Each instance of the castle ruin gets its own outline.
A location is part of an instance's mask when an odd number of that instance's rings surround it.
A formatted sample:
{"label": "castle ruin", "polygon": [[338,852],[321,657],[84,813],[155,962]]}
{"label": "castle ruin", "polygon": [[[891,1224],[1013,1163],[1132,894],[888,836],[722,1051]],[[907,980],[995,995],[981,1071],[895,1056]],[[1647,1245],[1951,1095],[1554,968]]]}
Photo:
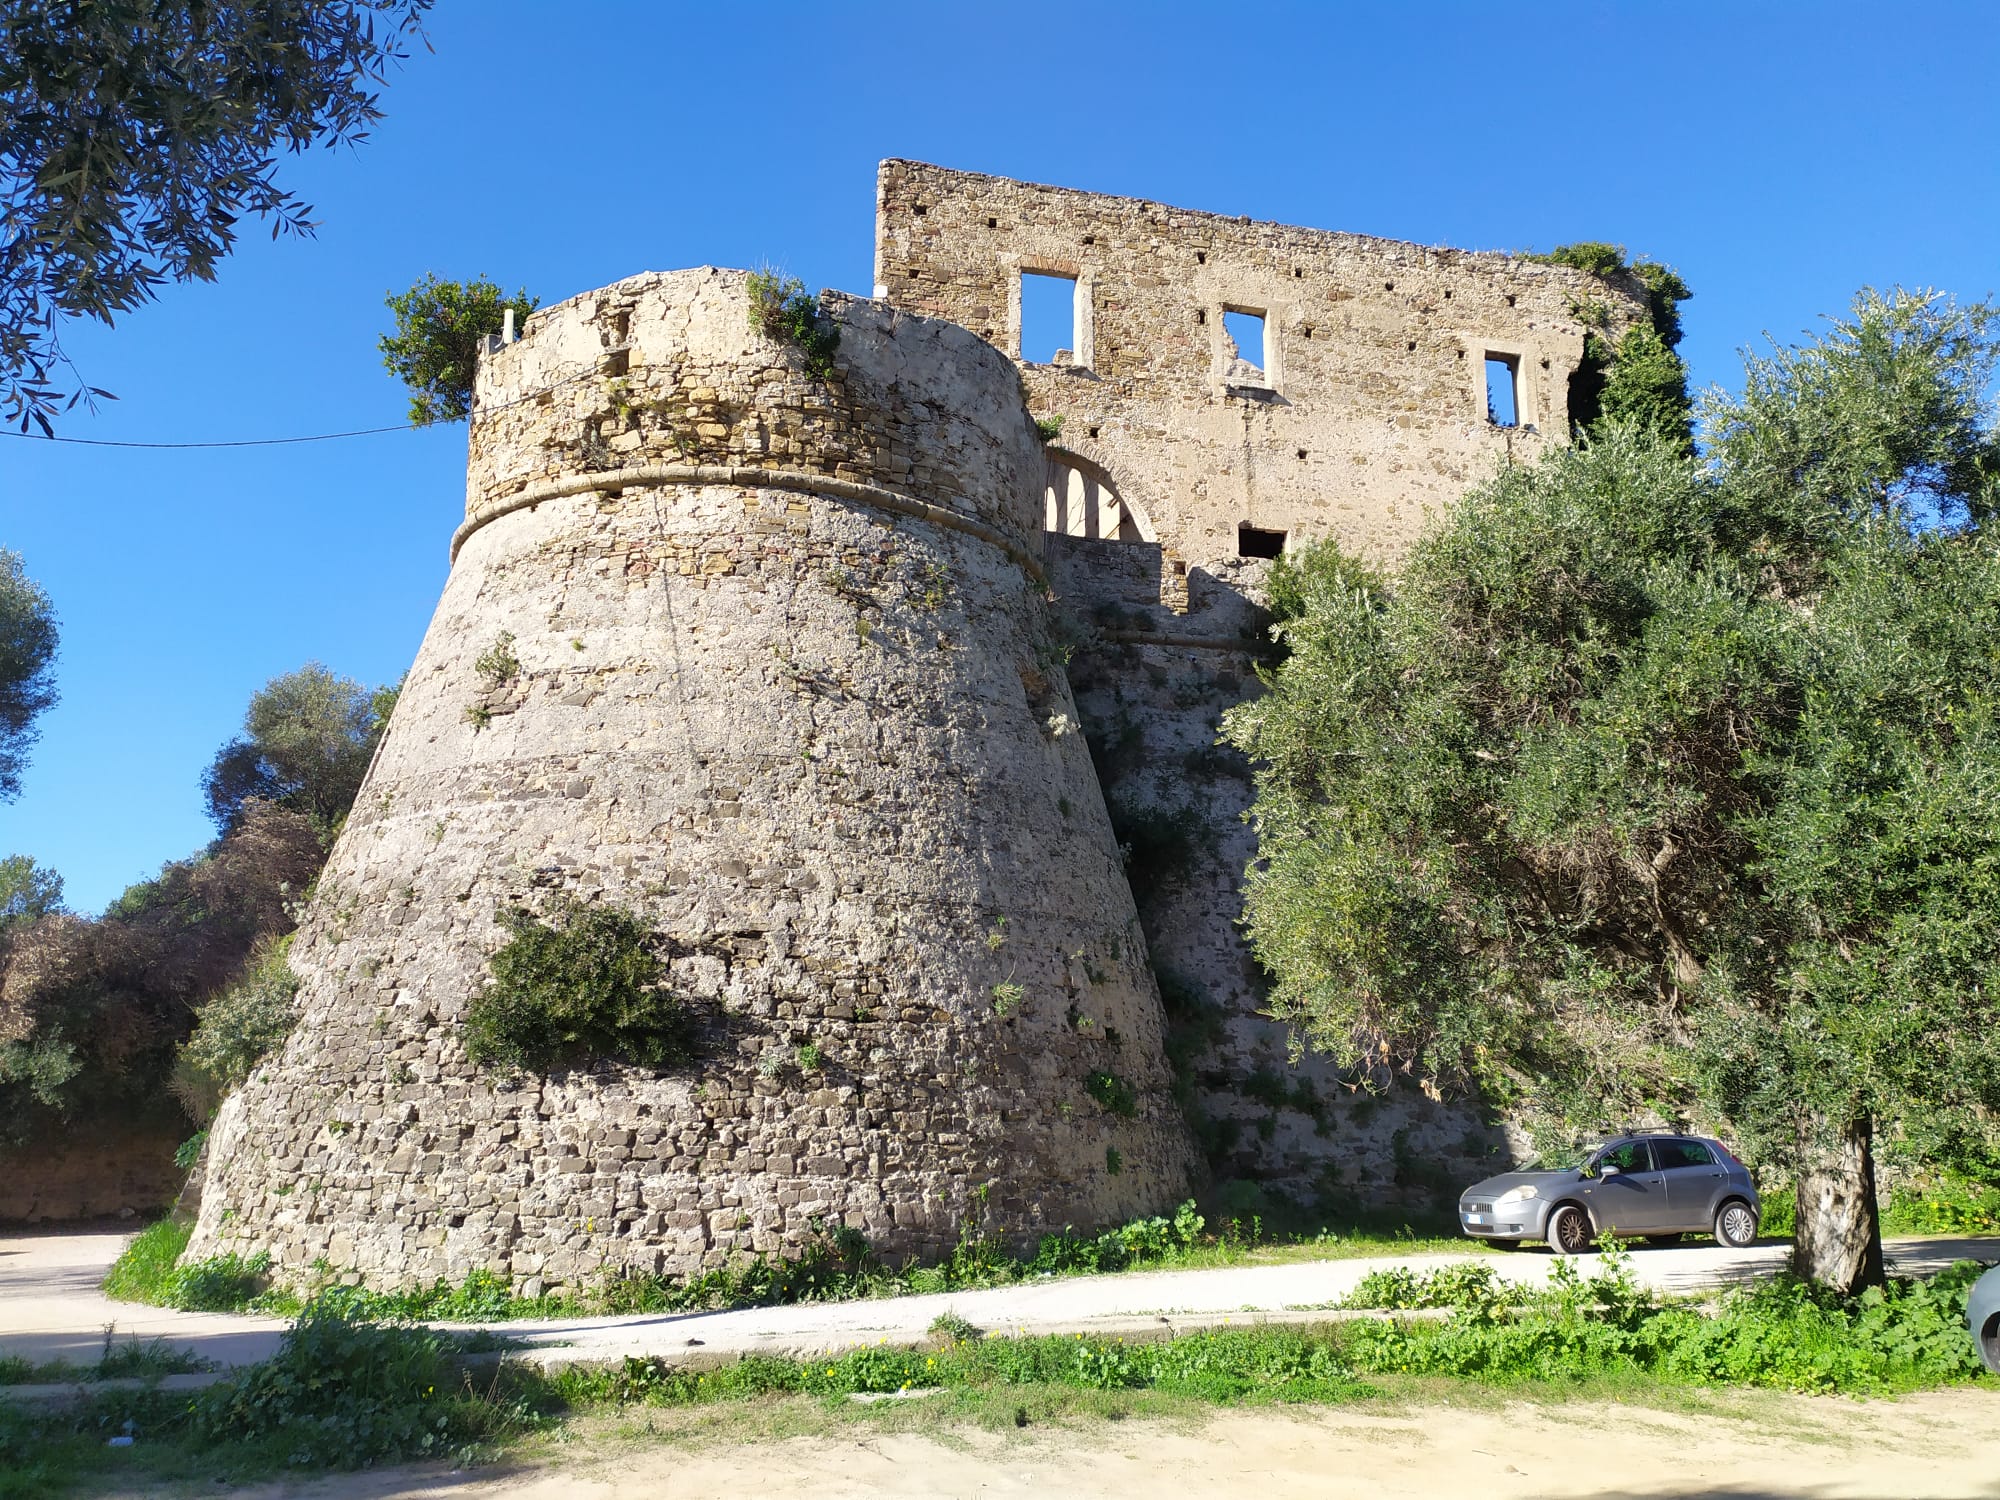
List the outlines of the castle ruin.
{"label": "castle ruin", "polygon": [[[1237,220],[894,161],[881,166],[874,299],[823,297],[842,334],[833,375],[813,379],[793,350],[753,330],[746,275],[710,269],[638,276],[541,311],[481,364],[472,423],[466,511],[446,588],[377,757],[294,942],[300,1024],[216,1119],[192,1255],[267,1250],[284,1276],[321,1262],[383,1286],[489,1270],[533,1290],[621,1272],[688,1273],[744,1253],[790,1254],[843,1227],[892,1255],[940,1255],[970,1227],[1012,1239],[1159,1210],[1218,1173],[1308,1196],[1409,1193],[1408,1160],[1445,1163],[1492,1149],[1482,1122],[1405,1091],[1353,1094],[1323,1065],[1289,1063],[1236,928],[1239,874],[1254,851],[1246,766],[1213,744],[1219,712],[1256,689],[1262,577],[1283,545],[1322,536],[1391,562],[1435,505],[1569,433],[1568,382],[1583,356],[1583,299],[1638,320],[1643,300],[1562,267]],[[458,1030],[511,906],[613,901],[658,931],[675,986],[702,1014],[701,1060],[664,1073],[609,1063],[539,1076],[472,1064]],[[1074,333],[1065,358],[1020,364],[1022,275],[1073,282]],[[1511,383],[1512,424],[1488,414],[1489,363]],[[1261,326],[1261,348],[1227,338],[1226,314]]]}

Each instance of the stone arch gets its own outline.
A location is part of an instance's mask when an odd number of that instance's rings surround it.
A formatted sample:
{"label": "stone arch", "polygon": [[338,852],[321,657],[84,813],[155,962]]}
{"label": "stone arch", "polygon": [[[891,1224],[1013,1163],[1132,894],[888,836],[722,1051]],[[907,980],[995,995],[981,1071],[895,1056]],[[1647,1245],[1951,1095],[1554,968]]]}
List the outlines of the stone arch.
{"label": "stone arch", "polygon": [[1107,471],[1097,462],[1065,449],[1052,446],[1046,449],[1047,467],[1044,489],[1044,530],[1073,537],[1136,542],[1156,542],[1158,538],[1148,516],[1123,495]]}

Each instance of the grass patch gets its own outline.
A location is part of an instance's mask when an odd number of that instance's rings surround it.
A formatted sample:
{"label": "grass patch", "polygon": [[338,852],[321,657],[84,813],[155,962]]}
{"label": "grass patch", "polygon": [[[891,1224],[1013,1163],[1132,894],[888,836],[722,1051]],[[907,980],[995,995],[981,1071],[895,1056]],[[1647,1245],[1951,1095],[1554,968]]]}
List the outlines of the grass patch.
{"label": "grass patch", "polygon": [[[314,1304],[304,1309],[272,1360],[192,1394],[145,1389],[97,1392],[64,1406],[0,1404],[0,1500],[38,1500],[76,1486],[126,1482],[151,1493],[170,1481],[235,1481],[292,1469],[358,1468],[399,1459],[441,1457],[470,1463],[548,1425],[551,1397],[532,1380],[478,1385],[462,1365],[463,1349],[452,1337],[416,1327],[360,1321],[338,1306]],[[108,1447],[119,1436],[133,1439],[129,1448]]]}
{"label": "grass patch", "polygon": [[[282,1470],[351,1467],[422,1456],[468,1463],[623,1408],[670,1414],[672,1436],[794,1436],[857,1420],[937,1429],[966,1421],[1000,1429],[1098,1417],[1183,1414],[1223,1406],[1519,1399],[1637,1399],[1680,1407],[1715,1402],[1715,1388],[1879,1394],[1982,1380],[1962,1329],[1966,1292],[1979,1268],[1970,1264],[1843,1302],[1786,1279],[1727,1295],[1714,1310],[1655,1301],[1615,1251],[1589,1280],[1561,1261],[1550,1288],[1524,1292],[1455,1266],[1447,1274],[1364,1283],[1366,1297],[1404,1307],[1447,1306],[1448,1318],[1214,1329],[1156,1341],[1065,1336],[982,1337],[968,1324],[940,1319],[926,1348],[875,1346],[811,1360],[757,1356],[699,1371],[660,1357],[548,1375],[527,1364],[468,1370],[464,1343],[432,1330],[358,1317],[352,1296],[327,1295],[306,1306],[273,1360],[187,1398],[150,1391],[102,1392],[61,1411],[0,1405],[0,1500],[54,1494],[81,1482],[239,1479]],[[924,1399],[862,1407],[852,1397],[915,1392]],[[132,1449],[107,1450],[107,1437],[133,1435]]]}
{"label": "grass patch", "polygon": [[271,1294],[269,1287],[269,1258],[262,1253],[246,1259],[232,1253],[183,1265],[178,1263],[192,1234],[193,1225],[166,1219],[141,1232],[112,1265],[101,1286],[107,1295],[118,1299],[190,1311],[294,1310],[298,1299]]}
{"label": "grass patch", "polygon": [[1146,1217],[1091,1237],[1066,1231],[1044,1236],[1029,1254],[1013,1254],[997,1242],[971,1234],[940,1264],[883,1265],[856,1234],[837,1231],[793,1260],[755,1257],[690,1278],[646,1275],[608,1278],[591,1287],[529,1298],[514,1295],[506,1278],[482,1271],[402,1291],[382,1292],[330,1286],[333,1268],[319,1267],[320,1283],[300,1293],[270,1286],[268,1258],[230,1255],[179,1266],[192,1226],[164,1221],[141,1233],[113,1265],[102,1286],[114,1298],[186,1310],[262,1312],[290,1316],[315,1297],[332,1298],[358,1317],[473,1323],[610,1314],[707,1311],[984,1289],[1047,1277],[1282,1263],[1388,1254],[1481,1253],[1488,1249],[1477,1241],[1420,1234],[1409,1226],[1330,1229],[1267,1238],[1260,1219],[1229,1219],[1213,1229],[1190,1199],[1170,1217]]}
{"label": "grass patch", "polygon": [[0,1358],[0,1386],[35,1384],[88,1383],[117,1379],[153,1379],[172,1374],[210,1372],[215,1364],[158,1338],[142,1343],[135,1337],[117,1343],[112,1329],[107,1326],[102,1354],[94,1364],[78,1366],[64,1360],[36,1363],[17,1356]]}
{"label": "grass patch", "polygon": [[1623,1250],[1607,1249],[1600,1272],[1585,1280],[1568,1260],[1555,1262],[1547,1289],[1500,1283],[1484,1265],[1456,1265],[1423,1275],[1394,1269],[1365,1277],[1345,1305],[1393,1309],[1450,1308],[1445,1322],[1370,1321],[1353,1324],[1343,1345],[1361,1372],[1450,1376],[1502,1382],[1629,1378],[1704,1385],[1743,1385],[1815,1393],[1885,1394],[1981,1378],[1981,1369],[1966,1331],[1966,1296],[1984,1268],[1969,1260],[1927,1279],[1899,1279],[1846,1300],[1790,1276],[1725,1293],[1712,1313],[1687,1302],[1666,1302],[1639,1283]]}

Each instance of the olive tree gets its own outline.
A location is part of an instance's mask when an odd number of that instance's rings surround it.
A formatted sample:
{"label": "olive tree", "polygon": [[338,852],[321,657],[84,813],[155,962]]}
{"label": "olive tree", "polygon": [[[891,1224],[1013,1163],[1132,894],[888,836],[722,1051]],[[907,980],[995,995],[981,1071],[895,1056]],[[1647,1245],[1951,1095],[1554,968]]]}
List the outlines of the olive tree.
{"label": "olive tree", "polygon": [[1653,424],[1607,422],[1583,445],[1502,473],[1443,517],[1391,580],[1328,548],[1289,563],[1275,593],[1288,652],[1264,697],[1231,712],[1225,734],[1258,761],[1259,859],[1247,878],[1248,933],[1275,980],[1272,1004],[1304,1041],[1360,1069],[1394,1069],[1486,1095],[1552,1127],[1600,1129],[1643,1109],[1722,1120],[1799,1180],[1795,1259],[1801,1274],[1845,1291],[1882,1276],[1873,1146],[1885,1133],[1912,1155],[1988,1172],[2000,1167],[2000,903],[2000,537],[1992,533],[2000,455],[1979,397],[1994,369],[1994,310],[1931,296],[1866,294],[1820,338],[1751,361],[1742,398],[1707,401],[1703,460]]}
{"label": "olive tree", "polygon": [[82,317],[110,323],[176,281],[212,279],[247,214],[269,220],[274,234],[311,234],[311,208],[277,182],[279,157],[315,146],[359,143],[378,114],[376,88],[416,34],[432,0],[0,0],[0,413],[26,430],[82,396],[86,390],[67,368],[59,336],[63,320]]}
{"label": "olive tree", "polygon": [[328,841],[352,805],[396,698],[394,688],[371,691],[315,662],[269,680],[250,700],[241,734],[222,746],[203,777],[210,816],[225,835],[236,827],[246,803],[259,799],[303,814]]}
{"label": "olive tree", "polygon": [[0,548],[0,802],[18,798],[27,752],[37,737],[34,720],[58,701],[52,668],[58,648],[58,627],[47,592],[26,576],[19,554]]}

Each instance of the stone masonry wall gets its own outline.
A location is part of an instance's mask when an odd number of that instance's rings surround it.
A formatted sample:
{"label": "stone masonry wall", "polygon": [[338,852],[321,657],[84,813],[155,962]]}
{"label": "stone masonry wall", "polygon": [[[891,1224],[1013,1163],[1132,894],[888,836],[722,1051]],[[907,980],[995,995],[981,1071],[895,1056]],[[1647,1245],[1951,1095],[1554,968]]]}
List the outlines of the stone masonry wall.
{"label": "stone masonry wall", "polygon": [[[878,173],[876,296],[959,323],[1019,359],[1021,273],[1049,271],[1076,278],[1076,333],[1067,362],[1020,366],[1036,416],[1063,418],[1059,445],[1112,476],[1123,498],[1144,514],[1170,565],[1207,569],[1236,561],[1241,524],[1301,539],[1332,536],[1351,550],[1391,563],[1420,531],[1424,516],[1511,460],[1525,461],[1568,436],[1568,384],[1584,353],[1581,308],[1597,307],[1612,338],[1646,314],[1638,283],[1620,289],[1564,266],[1242,219],[891,160]],[[1500,428],[1487,420],[1484,365],[1488,352],[1519,361],[1520,425]],[[1262,312],[1267,336],[1260,370],[1235,360],[1222,315],[1230,309]]]}
{"label": "stone masonry wall", "polygon": [[[1010,365],[960,328],[874,304],[829,298],[843,328],[835,377],[808,380],[794,352],[751,331],[743,274],[704,270],[635,278],[535,314],[521,340],[484,361],[456,564],[382,746],[291,952],[304,981],[297,1031],[218,1117],[192,1255],[265,1249],[289,1276],[320,1258],[380,1285],[493,1269],[519,1285],[559,1286],[628,1270],[684,1273],[748,1252],[796,1253],[833,1226],[857,1228],[885,1253],[942,1254],[969,1224],[1012,1238],[1165,1208],[1188,1188],[1192,1152],[1169,1091],[1159,998],[1035,576],[1044,460]],[[471,1065],[458,1032],[510,904],[543,905],[559,894],[632,907],[662,934],[674,982],[704,1016],[704,1056],[668,1074],[609,1064],[540,1078]],[[518,670],[479,670],[505,635]],[[1105,1106],[1107,1076],[1131,1091],[1130,1113]]]}
{"label": "stone masonry wall", "polygon": [[185,1174],[175,1165],[175,1153],[189,1127],[177,1111],[164,1118],[144,1116],[50,1127],[43,1135],[5,1153],[5,1171],[0,1173],[0,1224],[42,1224],[156,1213],[172,1203]]}
{"label": "stone masonry wall", "polygon": [[[1613,337],[1646,313],[1641,289],[1517,259],[1240,219],[889,160],[878,175],[876,296],[957,321],[1016,357],[1035,414],[1063,422],[1050,450],[1045,539],[1059,607],[1087,628],[1070,677],[1119,826],[1135,830],[1132,874],[1176,1021],[1184,1094],[1216,1175],[1279,1186],[1298,1199],[1380,1203],[1422,1199],[1506,1145],[1476,1110],[1445,1106],[1404,1085],[1367,1092],[1312,1055],[1291,1062],[1285,1029],[1262,1014],[1262,979],[1239,931],[1241,873],[1255,853],[1248,766],[1214,741],[1222,711],[1255,690],[1265,560],[1243,556],[1244,526],[1289,546],[1324,537],[1392,568],[1432,512],[1507,462],[1529,460],[1569,435],[1568,391],[1590,315]],[[1021,275],[1030,271],[1075,278],[1071,348],[1054,363],[1021,363]],[[1483,369],[1489,352],[1515,360],[1520,423],[1508,429],[1488,421]],[[1263,314],[1265,346],[1243,362],[1224,329],[1230,309]],[[1170,873],[1143,869],[1148,849],[1189,851]]]}

